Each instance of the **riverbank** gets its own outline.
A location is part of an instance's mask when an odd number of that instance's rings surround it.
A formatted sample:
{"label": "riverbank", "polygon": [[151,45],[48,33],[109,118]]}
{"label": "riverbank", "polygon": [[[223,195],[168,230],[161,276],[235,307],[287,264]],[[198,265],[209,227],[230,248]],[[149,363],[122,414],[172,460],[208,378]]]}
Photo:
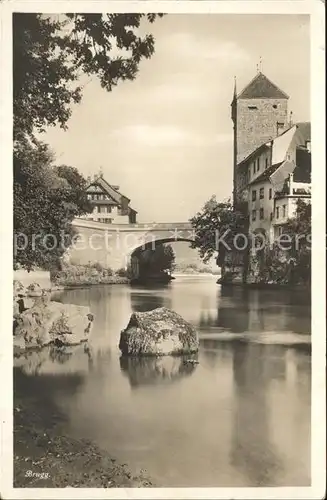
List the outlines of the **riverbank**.
{"label": "riverbank", "polygon": [[40,405],[35,396],[31,397],[23,393],[21,384],[15,382],[14,401],[14,487],[19,488],[24,487],[43,488],[84,487],[95,488],[149,487],[153,486],[150,480],[141,473],[138,477],[132,475],[126,464],[120,464],[90,441],[85,439],[75,439],[62,433],[63,425],[65,418],[49,399],[46,405]]}
{"label": "riverbank", "polygon": [[95,282],[83,281],[74,282],[72,281],[62,282],[62,284],[58,284],[57,282],[53,283],[49,291],[53,292],[62,290],[66,290],[79,289],[88,288],[94,286],[117,285],[126,285],[130,284],[130,280],[127,278],[117,277],[113,277],[113,279]]}
{"label": "riverbank", "polygon": [[261,282],[255,283],[245,283],[241,282],[225,281],[222,279],[218,279],[216,283],[226,288],[229,287],[243,288],[248,289],[269,290],[273,289],[280,290],[285,290],[294,291],[292,290],[306,291],[311,292],[311,283],[304,284],[306,283],[301,284],[281,283],[269,283],[265,282],[259,283]]}
{"label": "riverbank", "polygon": [[51,284],[53,290],[87,287],[95,285],[129,284],[130,280],[128,275],[128,271],[123,268],[115,271],[110,268],[105,268],[98,263],[86,265],[87,266],[75,265],[67,265],[60,271],[55,271],[51,273]]}

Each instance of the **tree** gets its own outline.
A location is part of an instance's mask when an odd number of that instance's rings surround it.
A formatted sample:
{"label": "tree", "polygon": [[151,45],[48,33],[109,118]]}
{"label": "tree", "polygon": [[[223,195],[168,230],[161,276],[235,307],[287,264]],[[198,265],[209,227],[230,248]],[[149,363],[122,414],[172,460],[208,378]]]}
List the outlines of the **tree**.
{"label": "tree", "polygon": [[238,234],[248,235],[248,219],[246,214],[239,209],[234,209],[230,201],[224,202],[218,202],[213,195],[205,204],[200,212],[197,213],[190,221],[195,231],[195,239],[191,246],[198,249],[200,256],[204,262],[208,262],[213,256],[217,256],[217,265],[222,267],[228,248],[234,250],[234,237]]}
{"label": "tree", "polygon": [[[83,90],[80,80],[81,75],[96,76],[105,90],[110,91],[121,81],[132,80],[136,77],[141,59],[150,58],[154,51],[154,37],[150,34],[142,36],[138,33],[143,18],[152,24],[157,16],[153,14],[71,14],[49,15],[30,13],[14,13],[13,18],[13,100],[14,122],[14,208],[15,251],[14,261],[28,268],[36,265],[46,267],[55,265],[65,249],[57,245],[52,249],[44,247],[44,239],[57,238],[64,231],[67,245],[71,240],[74,233],[71,223],[73,218],[90,210],[85,195],[86,182],[76,169],[68,166],[55,167],[53,155],[47,146],[37,139],[37,133],[43,133],[47,127],[58,125],[66,130],[72,104],[80,102]],[[25,247],[25,238],[30,243]]]}
{"label": "tree", "polygon": [[44,268],[57,267],[59,260],[71,242],[74,235],[74,230],[71,223],[74,218],[92,210],[87,198],[85,190],[87,183],[75,168],[63,165],[58,167],[54,165],[54,157],[47,145],[37,141],[33,146],[26,141],[18,144],[23,147],[16,145],[14,159],[14,226],[15,230],[14,245],[14,263],[30,269],[34,266],[40,266]]}
{"label": "tree", "polygon": [[79,81],[81,74],[98,77],[102,87],[109,91],[121,81],[136,79],[140,61],[145,58],[150,58],[154,52],[154,39],[151,33],[141,37],[138,33],[143,18],[152,24],[158,15],[154,14],[70,14],[50,15],[30,13],[14,13],[13,18],[13,91],[14,113],[14,140],[26,135],[34,137],[34,131],[43,132],[47,126],[59,125],[64,129],[71,114],[71,104],[80,102],[82,95],[82,87]]}
{"label": "tree", "polygon": [[174,268],[175,255],[172,246],[168,245],[159,244],[153,249],[147,249],[139,253],[139,265],[140,275],[143,276],[155,275],[172,271]]}
{"label": "tree", "polygon": [[288,245],[288,254],[295,262],[294,274],[303,281],[310,281],[311,277],[311,224],[312,218],[311,203],[307,203],[299,198],[297,201],[296,213],[294,217],[290,218],[284,226],[282,236],[287,235],[290,241]]}

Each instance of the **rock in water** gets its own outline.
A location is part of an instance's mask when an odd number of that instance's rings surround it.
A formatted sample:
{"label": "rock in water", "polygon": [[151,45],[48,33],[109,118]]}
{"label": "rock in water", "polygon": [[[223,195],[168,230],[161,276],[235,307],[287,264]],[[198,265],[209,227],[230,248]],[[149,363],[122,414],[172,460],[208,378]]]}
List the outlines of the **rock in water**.
{"label": "rock in water", "polygon": [[143,312],[136,312],[132,314],[130,320],[126,329],[121,332],[119,347],[123,355],[178,355],[194,353],[198,351],[199,344],[197,332],[193,326],[187,322],[177,313],[166,308],[158,308],[151,311]]}
{"label": "rock in water", "polygon": [[31,308],[25,311],[16,318],[16,327],[14,333],[14,347],[17,351],[32,347],[41,347],[50,343],[65,345],[77,345],[88,340],[93,324],[93,316],[88,307],[49,301],[45,298],[41,297]]}

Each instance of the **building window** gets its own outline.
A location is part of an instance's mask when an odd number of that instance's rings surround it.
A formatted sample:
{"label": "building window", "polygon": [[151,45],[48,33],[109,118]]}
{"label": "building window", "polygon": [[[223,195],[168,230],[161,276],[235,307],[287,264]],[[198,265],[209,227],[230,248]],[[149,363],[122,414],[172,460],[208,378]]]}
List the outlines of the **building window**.
{"label": "building window", "polygon": [[270,219],[272,222],[273,218],[273,212],[271,212],[270,215]]}
{"label": "building window", "polygon": [[268,167],[268,158],[265,158],[265,169],[269,168]]}
{"label": "building window", "polygon": [[253,162],[253,174],[257,173],[256,172],[256,164],[257,163]]}
{"label": "building window", "polygon": [[286,216],[286,205],[283,205],[283,218],[287,217]]}
{"label": "building window", "polygon": [[255,221],[256,219],[256,210],[252,210],[252,221]]}
{"label": "building window", "polygon": [[276,207],[276,217],[278,220],[279,216],[279,207]]}
{"label": "building window", "polygon": [[264,187],[263,187],[261,188],[260,189],[260,199],[264,199]]}
{"label": "building window", "polygon": [[275,104],[273,104],[273,108],[276,109],[277,109],[277,105]]}
{"label": "building window", "polygon": [[272,188],[269,188],[269,200],[273,199],[272,198]]}
{"label": "building window", "polygon": [[258,156],[257,161],[257,171],[259,171],[260,167],[260,159]]}
{"label": "building window", "polygon": [[252,190],[252,201],[256,201],[256,190]]}
{"label": "building window", "polygon": [[264,219],[264,209],[262,208],[260,208],[260,218],[261,220]]}

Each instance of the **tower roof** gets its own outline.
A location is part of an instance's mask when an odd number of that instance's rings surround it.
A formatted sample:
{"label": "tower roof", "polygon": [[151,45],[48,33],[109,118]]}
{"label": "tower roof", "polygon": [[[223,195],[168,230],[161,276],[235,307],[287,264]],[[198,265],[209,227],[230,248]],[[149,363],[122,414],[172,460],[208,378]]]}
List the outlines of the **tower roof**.
{"label": "tower roof", "polygon": [[265,98],[288,99],[289,96],[268,79],[263,73],[259,72],[252,80],[240,93],[237,97],[239,99],[246,99]]}

